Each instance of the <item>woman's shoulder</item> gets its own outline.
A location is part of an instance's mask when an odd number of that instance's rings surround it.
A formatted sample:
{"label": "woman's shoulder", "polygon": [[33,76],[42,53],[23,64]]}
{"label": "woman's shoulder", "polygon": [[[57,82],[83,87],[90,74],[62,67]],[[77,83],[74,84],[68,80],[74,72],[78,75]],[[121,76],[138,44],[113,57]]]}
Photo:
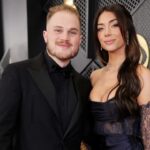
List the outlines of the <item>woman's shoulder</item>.
{"label": "woman's shoulder", "polygon": [[90,79],[96,78],[100,76],[102,72],[103,68],[99,68],[93,71],[92,72],[90,76]]}
{"label": "woman's shoulder", "polygon": [[150,90],[149,92],[150,86],[150,69],[147,68],[142,65],[139,65],[138,68],[138,73],[141,83],[141,90],[140,94],[138,98],[139,104],[142,105],[148,103],[150,100]]}
{"label": "woman's shoulder", "polygon": [[[145,67],[146,66],[140,65],[138,67],[138,73],[139,77],[143,80],[144,83],[145,79],[147,82],[147,79],[150,79],[150,69]],[[149,81],[150,83],[150,80]]]}
{"label": "woman's shoulder", "polygon": [[92,84],[93,85],[100,77],[102,73],[103,68],[99,68],[93,71],[92,72],[90,76],[90,80]]}

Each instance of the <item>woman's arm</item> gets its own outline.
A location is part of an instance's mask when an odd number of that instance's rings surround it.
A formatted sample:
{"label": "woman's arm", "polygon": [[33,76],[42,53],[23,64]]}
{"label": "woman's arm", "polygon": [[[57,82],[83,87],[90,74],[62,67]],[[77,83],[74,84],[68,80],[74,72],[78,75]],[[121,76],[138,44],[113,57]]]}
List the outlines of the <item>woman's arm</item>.
{"label": "woman's arm", "polygon": [[148,104],[144,105],[141,106],[141,126],[142,136],[144,147],[145,150],[150,150],[150,101]]}
{"label": "woman's arm", "polygon": [[139,72],[139,76],[141,81],[141,90],[140,94],[138,98],[138,104],[140,105],[141,111],[141,128],[142,136],[144,147],[145,150],[150,150],[150,70],[142,66],[140,66],[138,72]]}

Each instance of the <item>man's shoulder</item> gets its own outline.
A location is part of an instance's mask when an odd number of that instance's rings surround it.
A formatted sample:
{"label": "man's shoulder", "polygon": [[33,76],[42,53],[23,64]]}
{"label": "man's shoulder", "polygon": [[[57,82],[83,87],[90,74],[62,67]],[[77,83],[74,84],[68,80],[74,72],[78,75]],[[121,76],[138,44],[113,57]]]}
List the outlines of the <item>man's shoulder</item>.
{"label": "man's shoulder", "polygon": [[36,56],[35,57],[24,60],[17,62],[12,63],[7,66],[14,67],[18,67],[16,68],[22,67],[20,68],[25,67],[27,67],[39,61],[42,56],[42,54],[40,54]]}
{"label": "man's shoulder", "polygon": [[6,72],[19,71],[24,71],[29,68],[32,68],[32,66],[39,66],[38,62],[42,61],[40,59],[40,57],[43,55],[39,54],[41,55],[38,55],[32,58],[24,60],[17,62],[10,63],[8,66],[7,64],[7,66],[4,70],[4,72],[8,71]]}
{"label": "man's shoulder", "polygon": [[87,88],[91,87],[91,84],[89,78],[86,77],[81,74],[74,69],[73,73],[74,71],[73,75],[74,73],[75,78],[75,82],[81,85],[85,88]]}
{"label": "man's shoulder", "polygon": [[88,83],[89,79],[84,76],[80,73],[78,72],[73,68],[73,75],[74,75],[80,80],[87,81]]}

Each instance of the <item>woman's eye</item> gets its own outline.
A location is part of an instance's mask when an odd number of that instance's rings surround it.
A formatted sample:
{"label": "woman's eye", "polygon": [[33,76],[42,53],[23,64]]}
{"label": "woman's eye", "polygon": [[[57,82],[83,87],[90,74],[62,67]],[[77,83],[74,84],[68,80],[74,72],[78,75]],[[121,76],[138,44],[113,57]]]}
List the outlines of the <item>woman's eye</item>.
{"label": "woman's eye", "polygon": [[103,28],[97,28],[97,30],[98,32],[103,30]]}
{"label": "woman's eye", "polygon": [[111,26],[117,27],[120,25],[117,23],[115,24],[114,24]]}

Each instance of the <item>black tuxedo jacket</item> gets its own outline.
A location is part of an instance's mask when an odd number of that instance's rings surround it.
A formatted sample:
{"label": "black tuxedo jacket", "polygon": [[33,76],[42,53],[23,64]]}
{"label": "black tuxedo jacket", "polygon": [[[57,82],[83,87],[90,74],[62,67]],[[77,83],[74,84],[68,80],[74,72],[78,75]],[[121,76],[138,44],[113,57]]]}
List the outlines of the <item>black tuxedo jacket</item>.
{"label": "black tuxedo jacket", "polygon": [[79,150],[80,144],[83,137],[83,131],[85,122],[86,124],[87,105],[89,92],[91,87],[89,81],[85,79],[74,70],[72,77],[77,95],[77,103],[71,119],[65,133],[62,132],[58,117],[57,118],[56,101],[55,97],[57,93],[55,90],[51,80],[49,76],[47,68],[44,59],[43,54],[40,55],[32,59],[21,62],[8,65],[3,74],[2,78],[0,82],[0,150]]}

